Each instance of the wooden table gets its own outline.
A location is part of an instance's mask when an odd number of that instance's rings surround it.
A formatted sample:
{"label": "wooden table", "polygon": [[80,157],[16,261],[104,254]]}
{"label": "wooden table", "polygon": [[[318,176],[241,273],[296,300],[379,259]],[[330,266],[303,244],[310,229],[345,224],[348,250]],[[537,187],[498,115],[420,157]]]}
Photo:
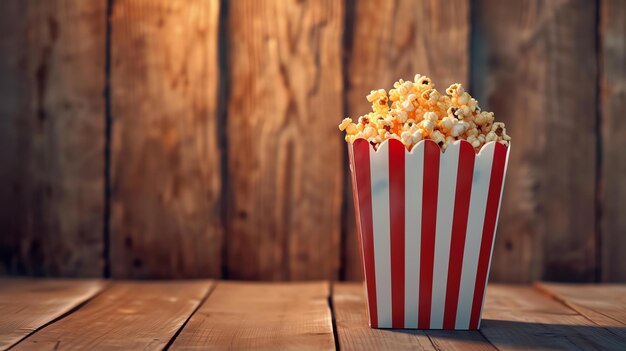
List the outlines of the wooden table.
{"label": "wooden table", "polygon": [[362,285],[354,283],[311,282],[307,283],[252,283],[202,280],[194,281],[124,281],[0,279],[0,349],[29,350],[92,349],[223,349],[364,350],[383,349],[396,350],[413,349],[422,350],[571,349],[626,350],[626,285],[572,285],[543,283],[532,286],[489,285],[481,331],[456,331],[372,330],[367,325]]}

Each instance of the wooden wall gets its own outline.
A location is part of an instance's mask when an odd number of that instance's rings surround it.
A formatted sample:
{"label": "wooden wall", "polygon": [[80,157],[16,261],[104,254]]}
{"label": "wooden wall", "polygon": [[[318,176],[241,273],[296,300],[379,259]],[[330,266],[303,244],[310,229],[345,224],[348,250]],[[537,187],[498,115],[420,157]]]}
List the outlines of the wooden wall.
{"label": "wooden wall", "polygon": [[463,82],[484,107],[506,122],[514,140],[492,267],[492,280],[522,283],[539,279],[574,281],[626,281],[626,263],[620,255],[626,248],[626,123],[621,115],[626,108],[626,7],[621,0],[529,0],[510,2],[491,0],[416,1],[176,0],[5,0],[0,3],[0,251],[0,273],[45,276],[100,276],[126,278],[214,277],[263,280],[360,279],[360,270],[344,141],[335,127],[344,115],[358,115],[370,107],[364,97],[372,88],[388,87],[400,77],[410,78],[416,73],[431,75],[440,89],[455,81]]}

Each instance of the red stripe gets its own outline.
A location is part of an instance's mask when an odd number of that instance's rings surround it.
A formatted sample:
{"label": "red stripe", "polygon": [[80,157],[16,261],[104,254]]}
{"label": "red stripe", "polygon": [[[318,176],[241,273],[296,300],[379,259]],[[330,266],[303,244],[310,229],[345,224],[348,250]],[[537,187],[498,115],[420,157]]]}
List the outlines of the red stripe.
{"label": "red stripe", "polygon": [[389,189],[390,211],[390,246],[391,268],[392,316],[392,328],[404,328],[405,274],[405,151],[405,147],[399,140],[391,139],[389,142]]}
{"label": "red stripe", "polygon": [[422,211],[421,243],[420,262],[420,280],[419,303],[418,329],[429,329],[430,323],[434,258],[436,223],[439,169],[440,157],[440,148],[436,143],[427,139],[424,143],[424,163],[423,186]]}
{"label": "red stripe", "polygon": [[356,175],[361,236],[365,268],[365,277],[369,309],[370,323],[372,328],[378,328],[376,288],[375,273],[372,208],[371,180],[370,167],[370,144],[364,139],[356,139],[353,144],[354,159]]}
{"label": "red stripe", "polygon": [[486,207],[477,272],[469,329],[477,329],[482,306],[488,271],[494,235],[504,173],[507,149],[504,145],[496,142],[495,147],[490,180],[489,190]]}
{"label": "red stripe", "polygon": [[468,217],[472,185],[475,156],[474,148],[468,142],[462,141],[460,145],[456,184],[456,188],[450,250],[444,315],[443,326],[444,329],[454,329],[456,320],[460,283]]}
{"label": "red stripe", "polygon": [[361,279],[364,279],[365,276],[363,262],[363,254],[361,248],[361,242],[360,213],[358,203],[358,195],[356,191],[357,187],[356,180],[356,173],[354,167],[353,143],[347,143],[348,147],[348,154],[352,179],[352,181],[353,207],[356,220],[356,227],[357,231],[356,234],[358,245],[358,249],[360,261],[359,265],[361,269]]}

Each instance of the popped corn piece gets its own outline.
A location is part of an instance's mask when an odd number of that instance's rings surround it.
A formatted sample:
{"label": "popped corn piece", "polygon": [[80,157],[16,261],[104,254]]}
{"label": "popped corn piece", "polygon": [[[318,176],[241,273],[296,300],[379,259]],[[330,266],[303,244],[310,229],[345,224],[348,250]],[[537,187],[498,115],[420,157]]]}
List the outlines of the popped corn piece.
{"label": "popped corn piece", "polygon": [[413,89],[413,82],[409,81],[407,81],[403,83],[397,88],[398,93],[401,95],[406,95],[410,93]]}
{"label": "popped corn piece", "polygon": [[459,121],[461,122],[458,122],[452,127],[450,131],[450,135],[454,137],[458,137],[465,133],[466,131],[469,127],[469,123],[468,123],[464,121]]}
{"label": "popped corn piece", "polygon": [[436,130],[431,133],[430,134],[430,138],[441,147],[442,146],[443,146],[445,141],[445,137],[444,134],[437,130]]}
{"label": "popped corn piece", "polygon": [[467,105],[470,109],[473,112],[477,111],[479,108],[477,100],[473,98],[470,98],[469,103],[468,101]]}
{"label": "popped corn piece", "polygon": [[358,132],[358,130],[356,124],[352,123],[346,127],[346,133],[350,135],[350,134],[354,134]]}
{"label": "popped corn piece", "polygon": [[350,124],[354,124],[351,118],[344,118],[340,124],[339,123],[339,127],[340,131],[343,131],[347,129]]}
{"label": "popped corn piece", "polygon": [[424,139],[424,137],[427,133],[423,129],[419,129],[419,127],[411,136],[414,144],[415,144]]}
{"label": "popped corn piece", "polygon": [[479,148],[481,144],[477,137],[473,135],[472,136],[468,136],[466,140],[475,148]]}
{"label": "popped corn piece", "polygon": [[368,138],[368,139],[377,135],[378,134],[375,128],[371,127],[372,126],[367,126],[362,133],[364,138]]}
{"label": "popped corn piece", "polygon": [[400,96],[400,95],[396,89],[391,89],[389,92],[389,100],[393,102],[398,101]]}
{"label": "popped corn piece", "polygon": [[436,123],[430,120],[424,119],[423,121],[419,123],[422,129],[426,130],[430,133],[431,131],[432,133],[436,126]]}
{"label": "popped corn piece", "polygon": [[430,122],[436,123],[438,120],[439,119],[436,113],[432,112],[426,112],[425,114],[424,112],[423,119],[425,120],[432,121]]}
{"label": "popped corn piece", "polygon": [[408,118],[408,114],[406,111],[400,110],[392,110],[390,114],[391,114],[391,116],[396,118],[396,120],[400,123],[404,123],[406,122]]}
{"label": "popped corn piece", "polygon": [[492,127],[491,131],[497,136],[498,140],[510,140],[510,135],[509,137],[506,133],[506,128],[504,123],[500,122],[495,122]]}
{"label": "popped corn piece", "polygon": [[446,116],[441,120],[439,124],[439,128],[442,132],[447,133],[449,133],[454,126],[458,123],[458,121],[455,117]]}
{"label": "popped corn piece", "polygon": [[413,141],[411,133],[408,131],[403,131],[401,135],[401,139],[402,143],[408,146],[412,145],[413,143]]}
{"label": "popped corn piece", "polygon": [[414,106],[411,101],[412,100],[406,99],[408,100],[403,101],[401,105],[402,110],[407,112],[412,111],[416,108]]}
{"label": "popped corn piece", "polygon": [[396,90],[397,89],[404,83],[404,80],[402,79],[400,79],[394,83],[393,86]]}
{"label": "popped corn piece", "polygon": [[372,90],[369,95],[367,95],[366,99],[367,97],[368,102],[374,102],[384,97],[387,97],[387,94],[385,90],[383,89],[379,89],[377,90]]}
{"label": "popped corn piece", "polygon": [[465,91],[461,84],[459,83],[455,83],[451,85],[446,89],[446,93],[451,96],[456,97],[457,97],[463,94]]}
{"label": "popped corn piece", "polygon": [[485,125],[480,126],[480,130],[482,134],[486,134],[490,132],[492,127],[492,125],[488,123],[484,124]]}
{"label": "popped corn piece", "polygon": [[468,137],[471,136],[475,137],[479,135],[480,133],[480,131],[474,126],[472,127],[470,123],[470,126],[466,132],[466,134]]}
{"label": "popped corn piece", "polygon": [[414,79],[415,84],[421,92],[424,89],[433,89],[434,87],[430,78],[417,74]]}
{"label": "popped corn piece", "polygon": [[460,120],[462,119],[464,120],[469,118],[472,116],[471,111],[468,106],[464,105],[459,107],[458,108],[455,113],[455,114]]}
{"label": "popped corn piece", "polygon": [[388,114],[389,110],[388,100],[387,96],[383,96],[373,102],[372,105],[372,110],[376,113],[380,115],[385,116]]}
{"label": "popped corn piece", "polygon": [[[466,93],[463,93],[463,94],[457,97],[456,100],[459,105],[467,105],[470,99],[470,95]],[[453,100],[454,102],[454,99]]]}
{"label": "popped corn piece", "polygon": [[494,114],[491,112],[481,111],[481,112],[477,114],[474,120],[475,124],[480,126],[493,123],[494,119]]}

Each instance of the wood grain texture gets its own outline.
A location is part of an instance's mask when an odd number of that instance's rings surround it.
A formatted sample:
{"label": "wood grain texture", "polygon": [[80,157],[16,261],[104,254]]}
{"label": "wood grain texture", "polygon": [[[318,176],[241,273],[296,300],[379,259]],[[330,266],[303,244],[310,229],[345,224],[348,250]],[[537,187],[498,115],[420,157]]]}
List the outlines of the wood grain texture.
{"label": "wood grain texture", "polygon": [[505,122],[513,140],[493,259],[492,276],[494,280],[509,282],[528,282],[542,277],[549,280],[593,281],[596,274],[595,197],[596,175],[596,83],[597,75],[595,2],[589,1],[542,1],[528,0],[511,3],[492,0],[477,0],[473,9],[472,66],[472,91],[485,109],[494,111],[497,119]]}
{"label": "wood grain texture", "polygon": [[321,282],[278,284],[220,282],[207,300],[191,319],[172,345],[172,350],[200,349],[204,350],[243,349],[268,350],[335,350],[331,312],[328,305],[329,283]]}
{"label": "wood grain texture", "polygon": [[141,1],[122,0],[114,2],[112,11],[111,66],[112,113],[111,168],[111,256],[112,276],[144,278],[217,277],[221,275],[221,258],[223,231],[220,216],[220,154],[217,143],[216,105],[218,92],[217,39],[219,8],[219,0],[167,1]]}
{"label": "wood grain texture", "polygon": [[229,208],[228,277],[238,279],[288,280],[337,278],[339,267],[340,213],[342,198],[343,143],[336,127],[342,115],[342,85],[341,50],[344,12],[342,1],[265,1],[243,0],[230,3],[228,11],[228,50],[230,93],[228,108],[228,154]]}
{"label": "wood grain texture", "polygon": [[601,326],[537,290],[530,287],[491,284],[488,289],[480,331],[488,340],[492,344],[500,350],[540,349],[549,350],[623,350],[626,340],[620,333],[624,331],[608,326]]}
{"label": "wood grain texture", "polygon": [[600,19],[601,46],[600,53],[602,70],[601,74],[600,97],[601,121],[602,180],[600,197],[601,203],[601,233],[602,281],[615,282],[626,282],[626,261],[622,255],[626,250],[626,193],[626,159],[623,152],[626,147],[626,126],[620,118],[626,109],[626,41],[624,37],[626,32],[626,5],[623,1],[605,0],[600,2],[601,10]]}
{"label": "wood grain texture", "polygon": [[76,312],[40,330],[16,345],[15,350],[85,350],[106,349],[129,350],[133,349],[152,350],[162,350],[199,305],[213,284],[211,281],[179,281],[177,282],[114,282],[104,291]]}
{"label": "wood grain texture", "polygon": [[[356,0],[350,11],[348,26],[351,30],[348,34],[349,54],[345,64],[348,70],[346,91],[347,97],[347,111],[350,117],[355,118],[371,110],[371,104],[364,98],[372,90],[381,88],[390,89],[395,81],[399,79],[412,80],[417,73],[431,77],[439,90],[444,91],[451,83],[460,82],[467,87],[469,66],[469,30],[470,26],[469,0],[456,0],[443,2],[434,0],[416,1],[403,0],[389,1]],[[346,176],[347,200],[348,208],[344,217],[344,231],[347,236],[344,240],[345,275],[348,280],[361,280],[361,274],[351,189],[349,182],[351,177]],[[346,160],[345,172],[349,171]]]}
{"label": "wood grain texture", "polygon": [[0,233],[0,273],[89,277],[101,275],[103,267],[102,254],[102,224],[104,197],[104,99],[102,94],[104,83],[106,1],[57,0],[40,2],[9,0],[0,2],[0,150]]}
{"label": "wood grain texture", "polygon": [[83,280],[79,281],[67,280],[47,280],[15,279],[1,278],[0,283],[0,350],[7,349],[34,331],[70,311],[96,294],[105,286],[104,282],[93,280]]}
{"label": "wood grain texture", "polygon": [[561,302],[600,325],[622,327],[623,336],[626,337],[626,304],[626,285],[583,285],[567,284],[539,283],[537,287],[557,300]]}
{"label": "wood grain texture", "polygon": [[367,305],[362,284],[350,283],[338,283],[333,286],[333,309],[340,349],[345,350],[465,350],[495,350],[478,331],[442,331],[373,329],[368,326]]}

